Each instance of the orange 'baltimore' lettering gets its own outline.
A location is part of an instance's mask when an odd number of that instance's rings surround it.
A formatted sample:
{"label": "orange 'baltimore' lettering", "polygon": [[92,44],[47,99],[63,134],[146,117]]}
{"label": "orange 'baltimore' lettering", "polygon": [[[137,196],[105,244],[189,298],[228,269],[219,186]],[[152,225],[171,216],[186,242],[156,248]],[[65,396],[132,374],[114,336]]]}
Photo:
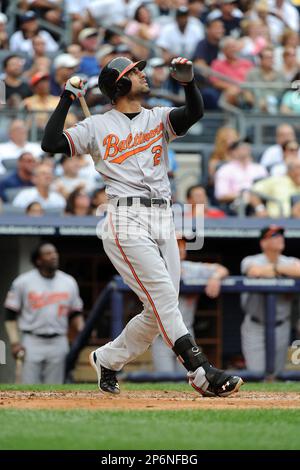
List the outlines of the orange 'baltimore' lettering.
{"label": "orange 'baltimore' lettering", "polygon": [[28,301],[32,310],[34,310],[42,308],[48,305],[55,304],[62,301],[67,301],[69,298],[69,294],[68,292],[46,293],[37,293],[32,291],[28,293]]}
{"label": "orange 'baltimore' lettering", "polygon": [[[103,145],[105,148],[105,153],[103,159],[105,160],[109,158],[111,164],[112,163],[121,164],[129,157],[147,149],[160,139],[161,139],[164,126],[162,122],[158,126],[145,133],[141,132],[133,136],[130,132],[126,138],[127,139],[122,140],[115,134],[108,134],[103,140]],[[125,151],[128,151],[121,155],[117,155]],[[139,148],[139,146],[146,143],[147,144]]]}

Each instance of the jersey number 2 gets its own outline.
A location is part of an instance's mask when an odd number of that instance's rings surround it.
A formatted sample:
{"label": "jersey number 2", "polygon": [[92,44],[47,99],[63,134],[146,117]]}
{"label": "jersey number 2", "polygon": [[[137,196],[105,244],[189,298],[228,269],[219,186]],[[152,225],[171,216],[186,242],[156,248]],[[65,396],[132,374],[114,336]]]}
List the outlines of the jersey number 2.
{"label": "jersey number 2", "polygon": [[156,166],[160,164],[161,163],[162,147],[161,145],[156,145],[158,146],[154,146],[151,151],[154,155],[153,160],[154,166]]}

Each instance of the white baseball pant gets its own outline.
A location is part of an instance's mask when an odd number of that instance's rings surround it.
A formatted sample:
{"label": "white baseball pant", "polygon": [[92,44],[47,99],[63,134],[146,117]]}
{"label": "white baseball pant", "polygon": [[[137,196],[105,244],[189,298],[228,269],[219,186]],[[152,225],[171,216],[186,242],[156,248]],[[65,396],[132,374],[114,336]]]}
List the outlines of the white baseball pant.
{"label": "white baseball pant", "polygon": [[110,207],[102,231],[103,244],[106,253],[126,284],[137,294],[144,306],[143,311],[132,319],[117,338],[97,350],[97,355],[101,364],[105,367],[117,371],[121,370],[123,366],[141,354],[150,346],[156,336],[160,333],[167,345],[172,348],[176,340],[188,333],[178,306],[178,299],[180,276],[180,263],[179,254],[171,208],[147,208],[143,206],[129,207]]}

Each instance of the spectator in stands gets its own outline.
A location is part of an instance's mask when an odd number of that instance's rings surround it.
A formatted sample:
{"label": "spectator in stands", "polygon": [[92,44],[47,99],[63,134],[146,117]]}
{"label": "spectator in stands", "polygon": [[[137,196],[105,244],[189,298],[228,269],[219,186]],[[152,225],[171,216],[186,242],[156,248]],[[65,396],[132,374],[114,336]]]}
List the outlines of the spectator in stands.
{"label": "spectator in stands", "polygon": [[225,29],[225,36],[232,36],[236,38],[240,36],[241,30],[240,23],[243,16],[242,11],[238,10],[236,4],[237,4],[236,0],[221,0],[217,4],[218,8],[209,13],[207,17],[207,21],[211,21],[213,19],[218,19],[222,21]]}
{"label": "spectator in stands", "polygon": [[34,188],[24,189],[17,195],[13,201],[13,206],[25,209],[31,202],[39,202],[44,209],[53,209],[59,211],[64,209],[66,204],[65,199],[61,195],[56,192],[51,190],[51,185],[53,181],[53,173],[49,167],[44,164],[40,164],[35,169],[33,178]]}
{"label": "spectator in stands", "polygon": [[[151,13],[147,5],[142,3],[142,4],[138,6],[135,12],[132,20],[128,22],[125,28],[125,33],[142,39],[148,41],[154,41],[158,36],[160,32],[160,25],[157,23],[152,21]],[[149,55],[149,49],[141,45],[132,42],[132,51],[133,55],[139,59],[147,59]]]}
{"label": "spectator in stands", "polygon": [[7,16],[3,13],[1,11],[0,16],[0,49],[4,49],[4,50],[9,48],[8,34],[6,30],[7,20]]}
{"label": "spectator in stands", "polygon": [[283,62],[281,71],[286,81],[288,82],[292,81],[294,76],[295,76],[299,69],[299,63],[297,59],[297,55],[296,48],[292,47],[285,47],[283,53]]}
{"label": "spectator in stands", "polygon": [[127,6],[125,0],[94,0],[93,2],[89,2],[87,9],[88,11],[88,20],[90,24],[94,27],[99,26],[103,26],[118,25],[122,27],[126,22],[127,13],[126,8]]}
{"label": "spectator in stands", "polygon": [[261,164],[269,170],[273,165],[277,163],[281,163],[283,159],[283,155],[282,144],[288,141],[296,140],[296,137],[294,129],[291,125],[286,123],[281,123],[283,124],[278,125],[276,129],[276,144],[271,146],[265,150],[261,158]]}
{"label": "spectator in stands", "polygon": [[200,83],[203,100],[206,109],[218,109],[218,101],[220,94],[212,85],[209,79],[210,73],[202,68],[210,66],[213,61],[218,58],[218,55],[220,51],[220,42],[224,35],[224,28],[223,24],[220,20],[216,19],[206,23],[206,37],[199,42],[196,48],[193,59],[195,66],[195,72],[196,80]]}
{"label": "spectator in stands", "polygon": [[299,115],[300,113],[300,99],[299,90],[300,72],[297,72],[292,79],[292,82],[298,82],[294,85],[292,85],[292,89],[287,90],[284,94],[282,98],[281,103],[280,112],[284,114],[292,114]]}
{"label": "spectator in stands", "polygon": [[50,94],[56,96],[60,96],[63,90],[63,88],[67,80],[73,75],[74,75],[80,61],[69,54],[60,54],[54,59],[53,63],[54,71],[51,75],[50,86]]}
{"label": "spectator in stands", "polygon": [[[49,112],[53,111],[56,107],[60,99],[56,96],[50,95],[50,80],[49,82],[50,77],[48,73],[39,72],[33,75],[30,81],[31,88],[34,94],[30,97],[23,100],[23,105],[26,110],[30,112],[36,112],[34,116],[34,123],[37,127],[38,133],[38,138],[42,136],[44,129],[49,117]],[[32,125],[32,118],[29,117],[29,124]],[[38,111],[45,111],[43,112],[37,112]]]}
{"label": "spectator in stands", "polygon": [[244,189],[250,189],[255,181],[267,176],[267,170],[261,165],[252,161],[251,150],[251,146],[246,142],[241,140],[232,144],[229,150],[231,151],[232,159],[231,161],[221,166],[215,173],[215,198],[221,203],[229,204],[235,200],[241,193]]}
{"label": "spectator in stands", "polygon": [[22,383],[33,384],[37,383],[60,384],[64,383],[65,367],[65,361],[69,348],[67,335],[69,327],[73,327],[77,334],[83,329],[84,323],[82,315],[82,304],[77,283],[73,277],[59,270],[59,255],[56,249],[52,244],[43,242],[32,252],[31,259],[34,269],[20,275],[14,280],[5,300],[5,323],[11,347],[11,352],[16,359],[21,352],[23,354]]}
{"label": "spectator in stands", "polygon": [[55,25],[59,26],[61,22],[63,0],[21,0],[22,5],[24,9],[32,9],[36,13],[37,17],[45,19],[46,21]]}
{"label": "spectator in stands", "polygon": [[106,212],[108,200],[107,195],[105,189],[105,187],[102,187],[95,189],[91,197],[91,202],[90,206],[91,212],[92,215],[101,216],[105,214]]}
{"label": "spectator in stands", "polygon": [[290,217],[291,213],[292,197],[300,194],[300,160],[296,160],[289,164],[287,174],[283,176],[272,176],[256,183],[255,183],[251,189],[256,194],[252,194],[249,201],[255,211],[255,215],[258,217]]}
{"label": "spectator in stands", "polygon": [[186,203],[191,205],[191,211],[185,212],[185,217],[193,218],[194,219],[198,217],[213,218],[222,218],[226,217],[226,213],[218,208],[212,207],[209,204],[209,203],[205,188],[202,185],[198,184],[189,187],[186,192]]}
{"label": "spectator in stands", "polygon": [[29,187],[33,186],[32,180],[35,167],[36,167],[37,161],[33,155],[29,152],[23,152],[18,159],[16,169],[3,179],[0,182],[0,199],[4,202],[9,202],[9,198],[8,193],[10,189],[21,189],[25,187]]}
{"label": "spectator in stands", "polygon": [[61,158],[60,163],[63,170],[63,174],[55,180],[52,186],[53,190],[61,194],[65,199],[69,196],[71,192],[78,188],[90,191],[94,189],[95,185],[90,179],[79,177],[80,163],[79,159],[75,156],[71,158],[64,154]]}
{"label": "spectator in stands", "polygon": [[88,13],[87,9],[90,2],[89,0],[66,0],[65,4],[66,12],[71,21],[72,35],[72,43],[76,43],[78,39],[78,35],[81,30],[88,25]]}
{"label": "spectator in stands", "polygon": [[97,50],[99,46],[99,36],[97,28],[85,28],[79,33],[78,38],[79,43],[82,49],[80,63],[78,69],[78,73],[83,74],[89,77],[92,76],[98,76],[100,72],[100,68],[97,60],[95,55]]}
{"label": "spectator in stands", "polygon": [[[226,267],[216,263],[209,263],[186,261],[186,243],[184,239],[179,239],[178,241],[181,263],[181,279],[184,283],[188,284],[195,281],[204,280],[206,284],[205,287],[205,292],[207,296],[214,299],[219,296],[221,285],[221,281],[230,274]],[[155,372],[176,373],[184,372],[183,366],[172,353],[172,350],[168,348],[160,336],[158,336],[152,345],[152,354]],[[193,326],[199,295],[195,294],[183,295],[179,295],[179,307],[186,325],[190,333],[193,334]]]}
{"label": "spectator in stands", "polygon": [[66,52],[72,56],[76,59],[81,60],[82,52],[82,47],[78,44],[72,43],[67,46]]}
{"label": "spectator in stands", "polygon": [[229,149],[231,145],[235,142],[239,140],[239,135],[236,129],[228,126],[223,126],[218,129],[216,134],[215,141],[215,145],[212,153],[209,160],[208,165],[209,180],[209,184],[214,184],[214,178],[216,170],[224,163],[230,161],[232,157]]}
{"label": "spectator in stands", "polygon": [[299,14],[296,8],[291,4],[289,0],[268,0],[268,13],[267,19],[270,31],[271,38],[273,43],[278,44],[283,34],[285,29],[288,28],[298,33],[299,31]]}
{"label": "spectator in stands", "polygon": [[25,211],[26,215],[35,217],[39,217],[44,215],[45,214],[44,210],[39,202],[32,202],[26,207]]}
{"label": "spectator in stands", "polygon": [[255,109],[272,114],[276,114],[278,111],[279,102],[284,88],[272,88],[272,82],[279,82],[284,83],[286,80],[283,74],[275,70],[273,59],[274,59],[273,48],[269,47],[265,47],[259,55],[260,59],[260,65],[249,71],[245,80],[250,83],[257,82],[261,82],[270,86],[268,88],[256,86],[245,91],[244,94],[246,101]]}
{"label": "spectator in stands", "polygon": [[242,36],[239,40],[240,47],[240,56],[250,59],[256,63],[256,56],[269,44],[268,30],[264,24],[261,19],[252,20],[246,19],[241,22],[242,30]]}
{"label": "spectator in stands", "polygon": [[295,161],[300,161],[299,150],[299,146],[298,142],[294,140],[286,142],[282,145],[283,153],[283,161],[280,163],[273,165],[270,172],[271,176],[281,176],[286,174],[287,173],[287,169],[289,164],[294,162]]}
{"label": "spectator in stands", "polygon": [[7,106],[16,108],[19,107],[21,100],[31,95],[32,94],[30,88],[23,78],[24,66],[25,62],[23,58],[15,54],[11,54],[4,59],[3,64],[4,76],[4,80],[6,92],[6,104]]}
{"label": "spectator in stands", "polygon": [[33,154],[35,158],[39,158],[43,153],[40,144],[28,141],[28,129],[24,122],[20,119],[16,119],[11,122],[9,130],[9,141],[4,143],[0,144],[0,173],[5,173],[5,169],[2,163],[5,159],[10,159],[14,158],[17,159],[21,154],[25,152],[29,152]]}
{"label": "spectator in stands", "polygon": [[291,47],[296,49],[297,60],[299,64],[300,62],[300,52],[299,37],[298,33],[292,30],[288,29],[286,29],[283,34],[281,38],[281,44],[275,48],[274,53],[274,65],[276,69],[276,70],[280,71],[282,67],[283,61],[283,52],[285,48]]}
{"label": "spectator in stands", "polygon": [[82,216],[86,216],[91,214],[91,202],[90,198],[86,192],[81,188],[77,188],[70,193],[67,199],[67,202],[65,210],[66,215]]}
{"label": "spectator in stands", "polygon": [[173,57],[180,56],[191,59],[194,55],[197,44],[204,36],[204,27],[200,21],[197,23],[195,18],[190,18],[188,9],[183,6],[176,10],[176,19],[163,27],[159,36],[156,42],[157,45],[163,49],[163,57],[167,64]]}
{"label": "spectator in stands", "polygon": [[35,73],[43,71],[49,73],[50,71],[51,59],[47,56],[46,45],[46,41],[42,36],[38,34],[32,40],[33,53],[32,57],[28,57],[26,61],[25,68],[26,71],[25,74],[27,77],[31,78]]}
{"label": "spectator in stands", "polygon": [[20,30],[18,30],[11,36],[10,41],[10,50],[14,52],[21,52],[26,53],[32,57],[33,53],[32,39],[37,35],[43,37],[46,43],[46,51],[50,53],[56,52],[58,49],[58,45],[49,32],[39,29],[39,25],[37,20],[37,16],[35,12],[31,10],[29,10],[20,17]]}
{"label": "spectator in stands", "polygon": [[[296,278],[300,277],[300,260],[296,258],[281,255],[285,247],[284,234],[284,228],[273,225],[261,229],[260,240],[261,253],[253,256],[248,256],[242,260],[241,267],[242,274],[251,278],[271,278],[289,277]],[[241,327],[241,337],[242,349],[246,362],[247,369],[253,372],[264,373],[266,368],[265,351],[265,295],[256,293],[244,293],[241,297],[242,306],[245,313],[245,317]],[[275,332],[275,375],[283,370],[285,365],[288,345],[289,345],[291,328],[291,311],[292,297],[285,294],[277,295],[276,309]]]}
{"label": "spectator in stands", "polygon": [[194,64],[197,66],[210,66],[213,61],[218,58],[218,55],[220,51],[220,42],[224,36],[224,27],[222,22],[218,18],[206,23],[206,35],[204,39],[201,39],[197,45],[193,58]]}
{"label": "spectator in stands", "polygon": [[226,81],[222,79],[212,76],[211,81],[214,87],[222,93],[226,102],[237,106],[241,105],[240,99],[242,95],[239,84],[245,82],[247,74],[253,67],[253,63],[249,60],[238,58],[239,45],[237,40],[231,37],[225,37],[221,43],[221,49],[224,55],[224,59],[217,59],[212,62],[211,67],[213,71],[224,75],[231,81]]}

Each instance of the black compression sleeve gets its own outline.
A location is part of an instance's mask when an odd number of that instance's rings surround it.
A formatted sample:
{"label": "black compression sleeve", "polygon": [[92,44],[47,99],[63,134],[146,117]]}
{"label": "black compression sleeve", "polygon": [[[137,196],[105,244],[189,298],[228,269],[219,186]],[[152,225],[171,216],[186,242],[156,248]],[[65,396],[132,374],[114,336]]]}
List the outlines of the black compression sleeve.
{"label": "black compression sleeve", "polygon": [[70,148],[67,139],[63,134],[64,123],[70,107],[73,101],[71,96],[73,95],[68,91],[64,91],[58,104],[56,108],[50,118],[46,126],[44,134],[41,145],[42,149],[46,152],[53,153],[64,153],[70,156]]}
{"label": "black compression sleeve", "polygon": [[190,127],[203,117],[204,111],[204,106],[202,96],[199,89],[196,84],[195,79],[184,87],[186,99],[186,105],[172,110],[170,113],[170,121],[174,131],[178,135],[185,134]]}
{"label": "black compression sleeve", "polygon": [[5,310],[5,321],[14,321],[16,320],[18,316],[18,312],[15,311],[11,309],[7,308]]}

